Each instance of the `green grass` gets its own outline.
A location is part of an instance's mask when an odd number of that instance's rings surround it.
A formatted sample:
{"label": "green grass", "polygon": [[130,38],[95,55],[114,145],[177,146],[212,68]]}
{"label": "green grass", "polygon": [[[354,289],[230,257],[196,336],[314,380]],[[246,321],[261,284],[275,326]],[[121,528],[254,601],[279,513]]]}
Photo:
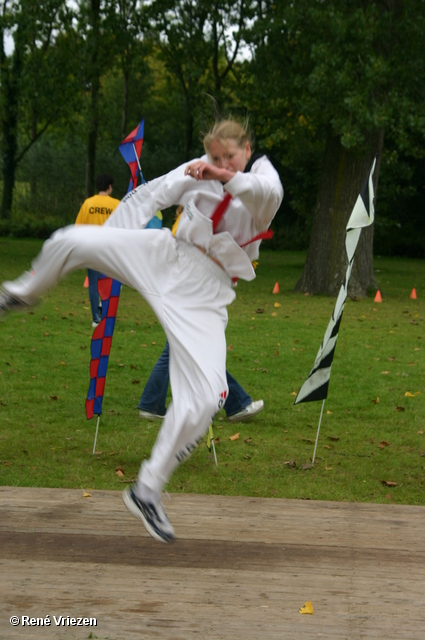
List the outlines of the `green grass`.
{"label": "green grass", "polygon": [[[255,399],[264,398],[265,410],[250,422],[230,425],[222,411],[213,422],[219,468],[204,443],[174,474],[167,488],[171,492],[181,492],[352,501],[423,504],[425,483],[425,394],[424,331],[425,263],[416,260],[375,258],[375,269],[384,302],[377,304],[371,298],[347,302],[340,330],[314,467],[303,469],[311,460],[321,408],[321,402],[293,405],[294,395],[310,372],[336,300],[293,293],[293,288],[301,272],[305,254],[293,252],[282,253],[263,251],[255,282],[238,284],[236,302],[229,308],[228,345],[228,369]],[[91,455],[97,419],[85,420],[85,401],[89,380],[91,321],[87,291],[82,285],[86,274],[82,270],[68,277],[29,312],[8,315],[0,324],[0,485],[59,487],[87,489],[120,489],[137,475],[141,460],[148,457],[160,425],[139,419],[136,406],[145,383],[166,339],[152,311],[134,291],[123,287],[111,353],[96,455]],[[0,238],[0,281],[18,276],[41,247],[40,241]],[[275,282],[280,282],[280,295],[271,294]],[[417,288],[418,300],[410,300],[411,288]],[[116,476],[116,467],[123,467],[124,477]],[[237,432],[241,436],[234,442],[228,438]],[[383,486],[382,481],[395,482],[396,486]]]}

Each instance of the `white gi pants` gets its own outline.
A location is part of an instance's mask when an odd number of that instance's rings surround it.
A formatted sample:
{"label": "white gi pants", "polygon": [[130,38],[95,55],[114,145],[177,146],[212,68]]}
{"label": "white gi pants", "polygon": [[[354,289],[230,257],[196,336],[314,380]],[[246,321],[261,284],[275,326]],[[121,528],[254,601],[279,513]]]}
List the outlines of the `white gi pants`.
{"label": "white gi pants", "polygon": [[170,344],[170,380],[173,397],[149,460],[142,463],[138,481],[156,494],[160,493],[178,464],[190,455],[206,432],[213,416],[223,405],[227,395],[225,330],[227,323],[227,306],[236,298],[229,276],[217,265],[194,246],[174,238],[169,230],[131,230],[93,225],[75,225],[58,231],[44,244],[41,252],[33,264],[34,275],[26,273],[17,280],[3,284],[5,291],[32,305],[38,296],[54,285],[69,272],[88,267],[114,278],[138,291],[151,306],[162,326]]}

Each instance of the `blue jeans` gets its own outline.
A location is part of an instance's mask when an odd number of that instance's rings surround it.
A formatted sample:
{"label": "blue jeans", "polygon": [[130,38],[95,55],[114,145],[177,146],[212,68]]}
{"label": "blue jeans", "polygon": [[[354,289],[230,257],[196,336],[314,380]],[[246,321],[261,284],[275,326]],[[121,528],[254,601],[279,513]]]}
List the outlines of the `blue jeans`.
{"label": "blue jeans", "polygon": [[[166,411],[166,402],[169,380],[169,344],[167,340],[163,351],[153,369],[148,380],[141,397],[138,405],[138,409],[161,415],[165,415]],[[224,408],[228,417],[232,416],[251,404],[252,399],[232,376],[226,370],[227,381],[229,392]]]}
{"label": "blue jeans", "polygon": [[88,268],[87,271],[89,284],[88,289],[93,322],[99,323],[101,319],[99,311],[99,299],[98,286],[99,272]]}

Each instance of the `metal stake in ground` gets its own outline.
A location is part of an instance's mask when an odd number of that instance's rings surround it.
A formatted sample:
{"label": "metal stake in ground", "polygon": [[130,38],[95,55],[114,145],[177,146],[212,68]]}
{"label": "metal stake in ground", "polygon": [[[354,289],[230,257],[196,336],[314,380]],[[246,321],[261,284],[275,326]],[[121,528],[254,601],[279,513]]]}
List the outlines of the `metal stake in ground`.
{"label": "metal stake in ground", "polygon": [[312,462],[314,464],[319,435],[322,418],[324,409],[325,401],[327,399],[324,399],[322,403],[322,406],[319,421],[317,433],[316,438],[315,446],[313,455]]}
{"label": "metal stake in ground", "polygon": [[93,454],[95,454],[96,446],[98,431],[99,424],[100,420],[100,413],[98,416],[96,428],[94,443],[93,450]]}

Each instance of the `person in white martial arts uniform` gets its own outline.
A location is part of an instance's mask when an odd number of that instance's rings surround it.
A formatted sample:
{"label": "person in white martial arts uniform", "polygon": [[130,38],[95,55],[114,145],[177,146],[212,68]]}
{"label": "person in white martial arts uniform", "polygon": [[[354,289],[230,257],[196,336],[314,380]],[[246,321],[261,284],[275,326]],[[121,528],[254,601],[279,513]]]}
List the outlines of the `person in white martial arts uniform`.
{"label": "person in white martial arts uniform", "polygon": [[[173,397],[149,459],[142,463],[137,481],[123,492],[123,500],[131,512],[140,518],[151,535],[160,541],[169,542],[176,536],[161,504],[161,493],[175,468],[190,455],[205,434],[213,416],[223,405],[227,397],[225,331],[228,318],[227,307],[235,299],[234,282],[238,277],[249,281],[256,278],[252,263],[258,256],[261,238],[269,227],[283,199],[283,188],[278,174],[266,156],[252,157],[250,139],[246,129],[233,120],[222,120],[203,138],[206,155],[182,165],[163,176],[146,183],[127,194],[103,226],[77,225],[58,230],[45,242],[30,271],[13,281],[5,282],[0,297],[0,312],[34,304],[40,295],[73,270],[90,267],[137,290],[151,306],[162,326],[170,344],[170,379]],[[178,204],[184,207],[175,238],[169,229],[143,229],[156,212]]]}

